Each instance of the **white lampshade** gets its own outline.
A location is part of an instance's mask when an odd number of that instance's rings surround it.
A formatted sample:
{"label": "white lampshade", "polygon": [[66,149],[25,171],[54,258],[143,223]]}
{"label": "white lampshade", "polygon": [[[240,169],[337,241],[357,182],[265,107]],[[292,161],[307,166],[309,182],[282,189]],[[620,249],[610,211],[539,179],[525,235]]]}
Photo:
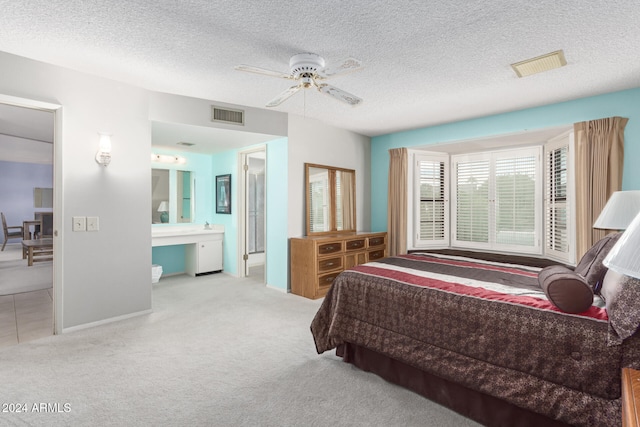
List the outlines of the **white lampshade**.
{"label": "white lampshade", "polygon": [[606,267],[625,275],[640,279],[640,214],[638,214],[629,225],[618,241],[609,252],[603,263]]}
{"label": "white lampshade", "polygon": [[593,225],[594,228],[604,229],[621,230],[625,230],[640,211],[640,190],[636,191],[617,191],[613,193],[597,219]]}
{"label": "white lampshade", "polygon": [[169,211],[169,206],[167,201],[162,201],[159,206],[157,210],[159,212],[165,212]]}

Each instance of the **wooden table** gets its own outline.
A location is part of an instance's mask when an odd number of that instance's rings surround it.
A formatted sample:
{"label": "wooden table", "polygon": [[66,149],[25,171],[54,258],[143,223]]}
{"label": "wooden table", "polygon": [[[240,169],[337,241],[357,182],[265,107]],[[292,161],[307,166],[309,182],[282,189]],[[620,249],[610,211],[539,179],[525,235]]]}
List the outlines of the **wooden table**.
{"label": "wooden table", "polygon": [[46,261],[52,260],[53,256],[53,238],[41,238],[43,239],[25,240],[22,241],[23,249],[23,259],[28,258],[28,266],[33,266],[33,262]]}

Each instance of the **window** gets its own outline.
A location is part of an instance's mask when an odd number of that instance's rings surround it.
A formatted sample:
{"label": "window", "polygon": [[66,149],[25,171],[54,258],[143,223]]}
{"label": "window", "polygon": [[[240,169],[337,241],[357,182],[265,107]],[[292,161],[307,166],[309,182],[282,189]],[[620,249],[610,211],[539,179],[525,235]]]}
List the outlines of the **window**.
{"label": "window", "polygon": [[321,231],[329,229],[328,201],[329,199],[329,179],[319,175],[314,175],[309,178],[309,196],[312,200],[311,206],[315,208],[310,210],[310,223],[311,231]]}
{"label": "window", "polygon": [[532,148],[457,156],[452,157],[454,173],[454,226],[453,242],[455,246],[472,248],[537,253],[541,253],[539,233],[542,207],[541,198],[540,147]]}
{"label": "window", "polygon": [[[413,249],[436,247],[440,248],[451,247],[545,256],[567,264],[574,264],[575,212],[573,173],[573,132],[566,127],[563,133],[551,139],[545,135],[545,143],[524,148],[504,149],[466,154],[450,154],[434,152],[413,151],[410,175],[410,207],[408,211],[408,237]],[[459,144],[454,149],[461,153]]]}
{"label": "window", "polygon": [[544,192],[545,210],[545,254],[550,257],[570,264],[574,262],[573,246],[571,242],[573,237],[573,223],[571,215],[571,208],[573,201],[573,191],[572,182],[569,178],[572,174],[571,143],[573,136],[565,136],[551,141],[545,147],[545,188]]}
{"label": "window", "polygon": [[417,228],[414,238],[414,247],[423,247],[435,245],[441,246],[449,244],[448,231],[449,208],[448,191],[448,166],[449,160],[447,155],[416,155],[415,173],[417,185],[415,189],[415,212]]}

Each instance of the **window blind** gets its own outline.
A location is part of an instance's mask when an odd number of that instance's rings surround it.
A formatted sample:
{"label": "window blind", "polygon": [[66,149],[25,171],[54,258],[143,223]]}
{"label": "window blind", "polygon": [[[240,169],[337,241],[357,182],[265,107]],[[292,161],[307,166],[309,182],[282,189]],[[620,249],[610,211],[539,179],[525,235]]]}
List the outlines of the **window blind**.
{"label": "window blind", "polygon": [[545,248],[547,252],[561,258],[567,257],[569,252],[568,207],[568,145],[564,145],[559,147],[552,147],[546,151],[545,172]]}
{"label": "window blind", "polygon": [[329,183],[327,179],[315,180],[309,182],[310,191],[309,193],[311,198],[313,199],[311,204],[314,208],[310,210],[310,231],[315,232],[327,230],[329,225],[328,206],[330,196],[329,191]]}
{"label": "window blind", "polygon": [[495,243],[502,245],[535,246],[536,242],[536,199],[535,201],[537,159],[534,154],[514,157],[496,159],[495,166]]}
{"label": "window blind", "polygon": [[541,149],[537,147],[531,148],[453,156],[455,187],[455,226],[452,244],[462,247],[534,253],[541,253],[542,182],[541,177]]}
{"label": "window blind", "polygon": [[419,179],[419,213],[418,217],[419,223],[418,239],[430,241],[445,241],[445,162],[441,161],[425,160],[418,161]]}
{"label": "window blind", "polygon": [[489,187],[490,163],[488,159],[479,159],[477,160],[463,160],[456,162],[455,173],[456,208],[455,213],[455,236],[457,241],[466,242],[489,243]]}

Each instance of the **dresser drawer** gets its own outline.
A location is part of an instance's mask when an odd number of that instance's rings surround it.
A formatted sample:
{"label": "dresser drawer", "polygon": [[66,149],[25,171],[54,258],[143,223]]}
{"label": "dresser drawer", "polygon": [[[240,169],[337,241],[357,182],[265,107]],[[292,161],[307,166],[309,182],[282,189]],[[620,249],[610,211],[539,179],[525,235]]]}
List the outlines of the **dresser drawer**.
{"label": "dresser drawer", "polygon": [[318,284],[319,288],[329,287],[340,273],[341,272],[336,272],[327,274],[318,277]]}
{"label": "dresser drawer", "polygon": [[340,257],[335,257],[326,259],[322,259],[318,261],[318,271],[321,272],[329,271],[337,269],[342,269],[343,265],[343,259],[340,255]]}
{"label": "dresser drawer", "polygon": [[342,242],[333,242],[329,243],[326,243],[318,245],[318,254],[321,255],[329,254],[339,252],[343,251],[342,250]]}
{"label": "dresser drawer", "polygon": [[368,261],[371,261],[379,259],[384,258],[385,254],[384,248],[379,250],[376,250],[368,252]]}
{"label": "dresser drawer", "polygon": [[379,237],[370,237],[368,240],[369,244],[369,248],[370,247],[380,246],[385,244],[385,238],[381,236]]}
{"label": "dresser drawer", "polygon": [[350,240],[346,241],[346,251],[355,250],[361,249],[365,247],[365,239],[363,238],[364,239]]}

